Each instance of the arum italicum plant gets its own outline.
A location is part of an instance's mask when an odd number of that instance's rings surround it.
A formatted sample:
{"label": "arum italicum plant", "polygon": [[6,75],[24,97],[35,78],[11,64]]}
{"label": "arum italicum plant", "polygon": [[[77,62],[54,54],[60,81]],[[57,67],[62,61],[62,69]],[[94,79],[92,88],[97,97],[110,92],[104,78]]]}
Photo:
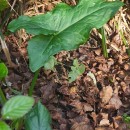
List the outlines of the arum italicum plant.
{"label": "arum italicum plant", "polygon": [[32,39],[28,42],[28,51],[29,59],[30,63],[29,66],[32,72],[36,72],[39,68],[43,67],[45,63],[49,60],[49,57],[63,50],[72,50],[78,48],[79,46],[80,45],[85,43],[89,37],[89,32],[94,28],[100,29],[110,18],[112,18],[119,9],[123,4],[122,2],[118,1],[113,1],[109,2],[105,0],[80,0],[76,6],[72,7],[64,3],[61,3],[56,6],[53,10],[45,14],[43,14],[36,16],[31,17],[27,16],[21,16],[17,19],[12,21],[9,25],[8,28],[11,32],[15,32],[20,29],[25,29],[27,33],[31,34],[33,35]]}
{"label": "arum italicum plant", "polygon": [[53,10],[45,14],[43,14],[36,16],[28,17],[30,16],[21,16],[17,19],[13,20],[9,25],[8,28],[11,32],[15,32],[20,29],[25,29],[28,34],[32,34],[33,37],[28,41],[28,47],[27,47],[29,58],[29,66],[32,72],[36,72],[34,77],[33,84],[31,84],[29,92],[29,95],[32,95],[33,90],[38,76],[39,70],[42,67],[48,62],[50,57],[59,52],[63,50],[68,50],[66,51],[72,50],[77,48],[82,44],[83,44],[88,40],[90,32],[93,28],[97,28],[98,29],[102,27],[106,22],[111,19],[123,4],[122,2],[118,1],[95,0],[79,0],[78,4],[77,5],[72,7],[64,3],[61,3],[56,6]]}
{"label": "arum italicum plant", "polygon": [[111,19],[123,4],[122,2],[118,1],[113,1],[109,2],[104,0],[79,0],[78,4],[77,5],[72,7],[64,3],[61,3],[56,6],[53,10],[45,14],[43,14],[36,16],[31,17],[27,16],[21,16],[17,19],[13,20],[9,25],[8,28],[11,32],[15,32],[19,30],[20,29],[25,29],[28,34],[32,34],[33,37],[28,41],[28,47],[27,47],[29,58],[29,66],[32,72],[35,72],[34,78],[30,87],[29,91],[29,95],[31,96],[33,92],[40,68],[44,66],[50,59],[52,56],[59,52],[63,50],[68,50],[66,51],[72,50],[77,48],[82,44],[83,44],[88,40],[90,32],[93,28],[97,28],[98,29],[102,27],[106,22]]}
{"label": "arum italicum plant", "polygon": [[[20,29],[25,29],[28,34],[32,34],[33,37],[28,41],[28,47],[27,47],[29,58],[29,66],[32,72],[36,72],[35,73],[29,92],[29,96],[32,96],[32,94],[38,75],[40,68],[44,66],[49,60],[52,56],[63,50],[67,50],[67,51],[71,50],[76,49],[82,44],[83,44],[88,40],[90,31],[94,28],[100,29],[106,22],[111,19],[123,4],[122,2],[118,1],[113,1],[109,2],[104,0],[80,0],[76,6],[72,7],[64,3],[61,3],[56,6],[53,10],[45,14],[43,14],[36,16],[31,17],[27,16],[21,16],[17,19],[13,20],[9,25],[8,28],[11,32],[15,32]],[[50,116],[46,108],[39,102],[34,107],[25,117],[25,126],[26,130],[47,130],[45,129],[51,130],[50,123],[51,123]],[[4,124],[2,121],[2,123],[0,124]],[[30,98],[32,97],[27,97]],[[34,99],[29,99],[32,100]],[[32,103],[33,105],[33,100]]]}

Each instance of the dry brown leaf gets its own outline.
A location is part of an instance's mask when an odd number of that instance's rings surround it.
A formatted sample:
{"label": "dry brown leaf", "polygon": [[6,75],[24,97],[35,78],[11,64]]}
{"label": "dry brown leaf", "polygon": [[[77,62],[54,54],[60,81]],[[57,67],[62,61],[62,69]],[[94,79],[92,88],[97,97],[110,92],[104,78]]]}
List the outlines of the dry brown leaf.
{"label": "dry brown leaf", "polygon": [[97,49],[93,52],[95,52],[95,54],[99,56],[101,53],[101,49]]}
{"label": "dry brown leaf", "polygon": [[73,113],[72,112],[70,113],[74,115],[73,116],[70,120],[71,124],[73,124],[78,123],[78,124],[82,122],[86,123],[87,124],[91,123],[90,122],[90,118],[89,120],[86,114],[82,115],[76,115]]}
{"label": "dry brown leaf", "polygon": [[114,60],[111,58],[109,58],[107,64],[108,64],[108,68],[109,68],[114,64]]}
{"label": "dry brown leaf", "polygon": [[120,79],[121,78],[124,79],[126,75],[124,71],[118,71],[118,75]]}
{"label": "dry brown leaf", "polygon": [[96,59],[95,60],[100,63],[102,64],[106,63],[106,61],[104,57],[102,56],[103,57],[99,56],[98,56],[94,58]]}
{"label": "dry brown leaf", "polygon": [[93,128],[89,125],[85,123],[87,122],[82,122],[80,123],[76,123],[72,126],[70,130],[93,130]]}
{"label": "dry brown leaf", "polygon": [[122,103],[119,97],[117,96],[119,95],[113,95],[109,102],[110,105],[112,105],[117,109],[119,109],[122,105]]}
{"label": "dry brown leaf", "polygon": [[92,117],[94,122],[94,126],[98,125],[97,124],[97,117],[98,115],[94,112],[91,113],[91,117]]}
{"label": "dry brown leaf", "polygon": [[111,86],[106,86],[108,87],[103,87],[103,89],[100,93],[100,97],[102,101],[102,103],[107,104],[111,98],[113,93],[113,90]]}
{"label": "dry brown leaf", "polygon": [[87,103],[85,103],[84,102],[83,107],[84,112],[93,111],[93,109],[91,105]]}
{"label": "dry brown leaf", "polygon": [[100,64],[98,68],[100,70],[104,72],[109,72],[109,69],[107,64]]}
{"label": "dry brown leaf", "polygon": [[78,90],[77,87],[78,86],[72,86],[71,88],[70,86],[69,93],[72,94],[76,94]]}
{"label": "dry brown leaf", "polygon": [[95,130],[115,130],[113,128],[107,127],[99,127],[95,128]]}
{"label": "dry brown leaf", "polygon": [[83,105],[79,100],[75,100],[69,104],[74,107],[75,107],[75,111],[81,114],[83,113]]}
{"label": "dry brown leaf", "polygon": [[110,124],[108,119],[103,119],[101,120],[99,125],[102,126],[109,126]]}
{"label": "dry brown leaf", "polygon": [[102,119],[108,119],[108,114],[106,113],[100,113],[102,117]]}
{"label": "dry brown leaf", "polygon": [[116,116],[118,117],[113,117],[113,124],[114,128],[118,128],[121,121],[122,121],[122,117],[120,116]]}
{"label": "dry brown leaf", "polygon": [[66,130],[67,129],[67,125],[65,124],[61,124],[60,126],[60,130]]}
{"label": "dry brown leaf", "polygon": [[129,85],[130,83],[130,76],[126,76],[124,80],[127,85]]}
{"label": "dry brown leaf", "polygon": [[130,64],[125,64],[124,67],[125,70],[130,70]]}
{"label": "dry brown leaf", "polygon": [[42,87],[41,88],[40,90],[42,94],[43,100],[44,98],[43,102],[45,103],[49,101],[50,100],[55,97],[55,93],[56,85],[54,82],[55,81],[49,81],[51,82],[47,82],[47,84]]}

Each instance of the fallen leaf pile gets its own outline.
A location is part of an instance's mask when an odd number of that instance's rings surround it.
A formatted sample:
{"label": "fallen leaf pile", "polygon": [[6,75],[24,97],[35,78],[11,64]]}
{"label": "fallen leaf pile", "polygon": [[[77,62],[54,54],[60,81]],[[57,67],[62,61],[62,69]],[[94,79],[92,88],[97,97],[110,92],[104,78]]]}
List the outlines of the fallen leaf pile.
{"label": "fallen leaf pile", "polygon": [[[48,109],[51,114],[52,120],[52,126],[53,130],[129,130],[129,129],[122,119],[123,114],[130,110],[130,61],[129,57],[126,52],[126,48],[121,39],[120,35],[116,31],[113,20],[112,20],[104,27],[107,34],[107,39],[108,52],[109,58],[104,58],[101,47],[101,39],[97,32],[93,31],[89,40],[86,44],[82,45],[79,49],[69,52],[63,51],[56,55],[55,56],[58,62],[61,62],[56,65],[54,71],[41,69],[35,90],[33,94],[37,101],[41,100],[42,102]],[[27,42],[23,40],[22,44],[18,46],[19,39],[15,35],[11,35],[6,37],[6,41],[9,49],[12,61],[14,64],[13,68],[9,68],[9,75],[6,80],[7,86],[5,85],[2,86],[6,94],[6,97],[10,97],[10,96],[18,93],[27,94],[33,75],[28,68],[28,58],[26,50]],[[27,3],[25,13],[27,15],[35,15],[41,11],[45,12],[52,9],[59,1],[46,1],[41,4],[39,2],[35,2],[37,8],[33,8],[34,4]],[[85,64],[85,72],[81,75],[73,82],[69,84],[68,74],[70,71],[73,64],[73,59],[78,59],[79,63]],[[0,52],[1,59],[6,62],[6,59],[3,53]],[[126,32],[125,36],[130,43],[130,40]],[[130,29],[126,24],[126,30]],[[74,2],[70,3],[74,5]],[[120,15],[121,13],[117,14]]]}

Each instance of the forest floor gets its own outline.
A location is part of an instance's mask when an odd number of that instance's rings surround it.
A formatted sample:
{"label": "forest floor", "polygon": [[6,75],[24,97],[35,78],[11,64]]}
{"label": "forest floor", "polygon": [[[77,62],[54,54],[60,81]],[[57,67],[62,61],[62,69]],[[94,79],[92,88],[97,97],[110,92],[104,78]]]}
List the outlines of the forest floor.
{"label": "forest floor", "polygon": [[[53,130],[120,130],[129,130],[129,125],[123,121],[123,116],[125,113],[129,115],[130,113],[130,59],[127,53],[127,50],[120,32],[122,32],[127,42],[130,43],[130,6],[127,1],[125,1],[126,5],[119,10],[115,17],[111,20],[104,26],[107,38],[107,46],[109,58],[104,58],[102,51],[101,42],[101,37],[97,31],[93,30],[90,37],[88,41],[78,49],[70,52],[63,51],[55,55],[56,59],[60,63],[56,65],[54,71],[41,69],[33,95],[35,97],[36,101],[40,100],[48,109],[51,115],[52,119],[52,126]],[[28,57],[26,49],[27,45],[28,37],[25,32],[18,34],[11,34],[5,37],[6,41],[10,53],[11,59],[13,63],[13,67],[8,66],[9,70],[9,74],[6,80],[8,84],[8,87],[3,85],[4,92],[5,92],[8,99],[11,95],[15,95],[17,93],[21,93],[26,95],[34,74],[29,70],[28,63]],[[62,1],[50,1],[46,0],[43,2],[34,2],[30,1],[26,2],[22,7],[23,11],[19,13],[31,16],[46,12],[51,10],[55,5]],[[85,64],[85,72],[75,81],[71,83],[68,82],[68,73],[73,62],[73,59],[78,59],[79,62]],[[4,62],[8,64],[6,57],[3,51],[0,52],[0,57]],[[70,4],[75,4],[75,1],[64,1]],[[118,27],[116,29],[114,20],[118,23]],[[15,3],[17,8],[17,3]]]}

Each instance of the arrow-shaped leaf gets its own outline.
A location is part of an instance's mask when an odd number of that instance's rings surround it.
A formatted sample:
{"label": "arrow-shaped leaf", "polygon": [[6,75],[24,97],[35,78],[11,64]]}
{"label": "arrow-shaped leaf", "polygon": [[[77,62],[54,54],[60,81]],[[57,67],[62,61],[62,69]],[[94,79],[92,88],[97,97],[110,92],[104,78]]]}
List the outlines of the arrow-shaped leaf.
{"label": "arrow-shaped leaf", "polygon": [[41,67],[45,65],[44,64],[49,58],[51,56],[57,53],[62,50],[71,50],[75,49],[85,42],[88,38],[90,32],[92,28],[99,28],[103,26],[118,10],[123,4],[123,3],[118,1],[108,2],[104,0],[80,0],[79,4],[75,7],[71,7],[67,5],[62,3],[55,7],[55,9],[50,12],[46,14],[30,17],[26,16],[22,16],[20,17],[16,20],[12,21],[9,25],[9,29],[13,32],[19,30],[17,29],[25,28],[28,33],[36,35],[29,42],[28,49],[30,64],[30,68],[33,72],[37,70]]}

